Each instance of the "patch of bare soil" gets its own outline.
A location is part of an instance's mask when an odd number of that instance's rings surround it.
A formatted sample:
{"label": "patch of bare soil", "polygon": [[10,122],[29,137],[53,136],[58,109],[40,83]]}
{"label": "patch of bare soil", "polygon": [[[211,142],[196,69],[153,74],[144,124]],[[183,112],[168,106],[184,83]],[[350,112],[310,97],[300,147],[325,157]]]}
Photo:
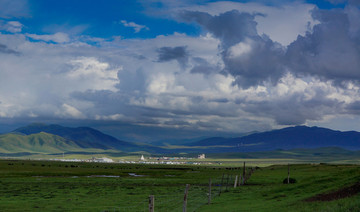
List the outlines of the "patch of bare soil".
{"label": "patch of bare soil", "polygon": [[357,183],[351,186],[339,189],[339,190],[328,193],[323,194],[319,194],[310,198],[306,199],[305,201],[309,202],[320,201],[331,201],[344,198],[353,196],[359,193],[360,191],[360,182]]}

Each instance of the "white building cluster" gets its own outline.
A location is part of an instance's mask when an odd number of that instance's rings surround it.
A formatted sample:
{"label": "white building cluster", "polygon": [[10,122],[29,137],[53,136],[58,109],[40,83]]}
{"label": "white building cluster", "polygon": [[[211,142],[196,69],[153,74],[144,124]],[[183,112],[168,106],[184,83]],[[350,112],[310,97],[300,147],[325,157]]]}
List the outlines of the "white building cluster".
{"label": "white building cluster", "polygon": [[[115,161],[112,159],[104,157],[100,158],[97,158],[93,157],[90,159],[64,159],[66,158],[58,159],[50,159],[52,160],[66,162],[87,162],[108,163],[117,163],[136,164],[162,164],[175,165],[188,164],[195,165],[208,164],[212,164],[210,163],[190,161],[187,160],[191,160],[196,159],[196,158],[178,157],[169,157],[165,156],[157,157],[150,157],[146,159],[143,154],[138,160],[123,160]],[[197,160],[198,159],[205,159],[205,154],[199,154],[197,158]]]}

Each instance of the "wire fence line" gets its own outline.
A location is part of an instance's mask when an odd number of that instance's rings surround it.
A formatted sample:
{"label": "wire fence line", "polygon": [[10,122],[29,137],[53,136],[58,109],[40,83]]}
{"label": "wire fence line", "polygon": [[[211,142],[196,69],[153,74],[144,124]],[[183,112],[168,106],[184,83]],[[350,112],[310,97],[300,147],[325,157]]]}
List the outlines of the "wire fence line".
{"label": "wire fence line", "polygon": [[[181,211],[185,210],[189,212],[195,211],[201,207],[212,202],[212,200],[218,197],[223,193],[233,189],[244,184],[251,176],[255,169],[251,169],[246,173],[244,172],[238,175],[234,175],[224,174],[220,177],[214,178],[209,179],[209,183],[199,184],[194,184],[190,185],[188,192],[186,196],[186,206],[184,206],[185,198],[185,192],[175,192],[164,194],[154,195],[154,201],[155,202],[151,203],[149,198],[144,198],[144,200],[140,202],[135,203],[131,202],[125,202],[121,203],[117,206],[107,208],[101,211],[114,211],[125,212],[129,211],[134,212],[145,212],[150,211],[150,204],[153,204],[154,211],[158,212]],[[185,184],[184,189],[185,191]]]}
{"label": "wire fence line", "polygon": [[[213,177],[207,182],[196,183],[190,184],[187,197],[186,210],[189,211],[196,211],[201,207],[211,202],[225,192],[234,189],[234,185],[239,186],[243,181],[242,171],[238,171],[237,175],[223,174],[217,177]],[[75,206],[71,208],[71,211],[102,211],[141,212],[145,212],[149,211],[149,194],[139,194],[135,192],[127,200],[123,198],[116,201],[115,204],[103,205],[86,205],[88,202],[80,202],[81,198],[79,196],[79,203]],[[180,184],[172,185],[171,188],[164,185],[155,185],[156,189],[150,194],[154,195],[154,207],[156,212],[183,211],[184,205],[184,196],[186,184]],[[52,198],[46,199],[39,199],[35,198],[31,200],[26,200],[34,203],[48,201],[52,201]],[[60,199],[56,197],[54,198],[62,204],[71,201],[75,201],[75,199],[66,198]],[[246,178],[248,179],[253,171],[250,169],[246,169]],[[157,186],[164,186],[166,190],[162,188],[157,189]],[[6,200],[8,202],[12,202],[10,201]]]}

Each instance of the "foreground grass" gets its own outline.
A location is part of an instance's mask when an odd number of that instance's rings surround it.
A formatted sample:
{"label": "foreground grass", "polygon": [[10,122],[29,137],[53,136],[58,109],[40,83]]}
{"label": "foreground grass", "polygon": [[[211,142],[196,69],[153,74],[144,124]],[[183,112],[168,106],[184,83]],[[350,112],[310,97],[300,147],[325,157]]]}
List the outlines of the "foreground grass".
{"label": "foreground grass", "polygon": [[[228,191],[225,191],[226,176],[223,180],[223,186],[220,187],[222,176],[235,175],[242,173],[240,165],[229,168],[225,167],[150,165],[131,164],[68,163],[60,162],[36,161],[12,161],[0,160],[0,205],[1,211],[112,211],[116,210],[127,211],[147,211],[148,195],[155,195],[155,211],[181,211],[185,184],[192,184],[189,193],[188,211],[345,211],[360,211],[360,195],[328,202],[307,202],[306,199],[318,194],[331,191],[360,182],[360,167],[355,165],[305,165],[301,164],[291,165],[291,177],[296,179],[298,183],[287,185],[282,184],[283,179],[287,176],[287,166],[279,165],[257,168],[245,186],[230,188],[233,183],[234,176],[229,181]],[[211,204],[207,206],[208,181],[211,177],[213,184],[211,195],[214,197]],[[136,176],[128,175],[135,172]],[[220,188],[222,192],[219,197]]]}
{"label": "foreground grass", "polygon": [[215,199],[211,205],[203,207],[200,211],[276,211],[286,211],[360,211],[360,194],[347,198],[332,201],[318,202],[307,202],[306,199],[318,194],[334,191],[346,186],[352,185],[357,182],[360,182],[360,167],[353,165],[323,165],[291,165],[291,176],[297,180],[297,183],[288,185],[282,183],[283,179],[287,176],[287,166],[275,166],[259,169],[253,174],[247,185],[230,191],[221,195],[220,197]]}
{"label": "foreground grass", "polygon": [[229,169],[219,167],[215,168],[195,166],[183,166],[124,164],[78,163],[73,163],[42,161],[9,161],[1,160],[0,165],[0,205],[1,211],[98,211],[120,209],[128,211],[147,211],[149,195],[155,195],[157,211],[181,208],[185,185],[191,183],[191,196],[202,199],[194,202],[189,201],[189,207],[196,209],[207,201],[206,191],[208,179],[219,179],[223,173],[230,174],[240,173],[239,169],[235,168]]}

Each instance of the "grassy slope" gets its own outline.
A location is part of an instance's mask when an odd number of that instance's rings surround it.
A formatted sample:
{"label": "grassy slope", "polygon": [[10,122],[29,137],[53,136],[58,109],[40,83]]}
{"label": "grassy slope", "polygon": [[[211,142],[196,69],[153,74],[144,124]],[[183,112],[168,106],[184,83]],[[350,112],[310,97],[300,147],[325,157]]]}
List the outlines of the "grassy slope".
{"label": "grassy slope", "polygon": [[345,186],[348,186],[360,181],[360,167],[352,165],[291,165],[291,177],[296,178],[298,182],[290,185],[282,184],[283,179],[287,177],[287,166],[273,166],[261,169],[256,171],[246,185],[237,189],[233,189],[223,194],[219,197],[209,206],[204,206],[201,211],[278,211],[276,212],[287,211],[360,211],[360,194],[349,198],[327,202],[305,202],[304,200],[315,195],[336,190]]}
{"label": "grassy slope", "polygon": [[72,141],[63,138],[59,136],[54,135],[42,132],[36,134],[28,135],[12,134],[8,134],[0,135],[0,153],[19,153],[23,152],[34,153],[44,153],[48,154],[53,153],[59,153],[73,151],[84,151],[84,149],[80,147]]}

